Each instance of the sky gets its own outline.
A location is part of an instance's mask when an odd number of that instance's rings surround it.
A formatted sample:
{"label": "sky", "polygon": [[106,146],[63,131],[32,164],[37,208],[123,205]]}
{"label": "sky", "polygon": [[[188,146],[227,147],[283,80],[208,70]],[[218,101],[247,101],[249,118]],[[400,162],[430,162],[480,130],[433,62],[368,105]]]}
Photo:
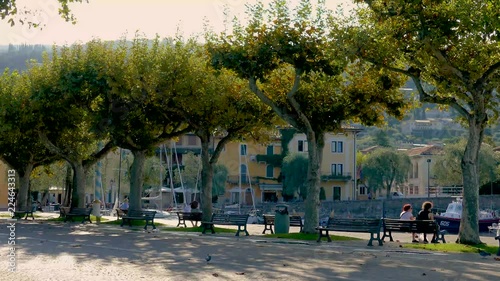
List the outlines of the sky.
{"label": "sky", "polygon": [[[0,44],[55,44],[60,45],[78,42],[86,42],[95,38],[106,40],[116,40],[126,36],[131,39],[137,31],[149,38],[154,37],[157,33],[162,37],[173,36],[179,28],[185,36],[202,32],[204,19],[207,19],[215,31],[222,31],[224,20],[224,5],[229,8],[231,15],[243,18],[246,3],[253,3],[257,0],[89,0],[89,3],[77,4],[69,4],[77,20],[75,25],[64,21],[58,14],[58,5],[56,0],[17,0],[18,8],[26,7],[32,10],[36,9],[43,28],[41,29],[30,28],[26,25],[17,24],[12,28],[6,20],[0,21]],[[341,0],[326,0],[329,8],[334,9],[339,3],[346,2]]]}

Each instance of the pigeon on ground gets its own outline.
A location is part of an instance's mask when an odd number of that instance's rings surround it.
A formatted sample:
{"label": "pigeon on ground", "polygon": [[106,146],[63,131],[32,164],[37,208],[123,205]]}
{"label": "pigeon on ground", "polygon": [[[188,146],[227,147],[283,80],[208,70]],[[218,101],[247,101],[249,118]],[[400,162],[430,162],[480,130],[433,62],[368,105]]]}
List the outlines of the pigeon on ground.
{"label": "pigeon on ground", "polygon": [[208,264],[211,260],[212,258],[210,255],[210,254],[207,254],[206,258],[205,258]]}
{"label": "pigeon on ground", "polygon": [[479,249],[478,250],[479,254],[484,258],[488,257],[486,256],[491,256],[491,253],[489,253],[483,250]]}

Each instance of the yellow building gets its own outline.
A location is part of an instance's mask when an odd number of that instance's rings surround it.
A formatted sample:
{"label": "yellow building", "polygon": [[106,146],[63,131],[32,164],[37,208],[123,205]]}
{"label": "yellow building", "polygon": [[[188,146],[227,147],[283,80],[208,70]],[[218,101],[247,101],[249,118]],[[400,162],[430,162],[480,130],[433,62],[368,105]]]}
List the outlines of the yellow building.
{"label": "yellow building", "polygon": [[[226,188],[226,192],[223,198],[219,198],[219,203],[249,205],[262,202],[278,202],[283,200],[282,191],[282,184],[278,180],[281,171],[280,162],[282,150],[282,140],[278,138],[267,144],[260,144],[250,140],[244,140],[237,142],[231,142],[226,145],[219,158],[218,163],[226,166],[229,172]],[[324,188],[326,195],[326,201],[340,200],[363,199],[365,191],[354,188],[356,182],[354,178],[355,172],[355,137],[360,129],[346,129],[345,133],[339,134],[326,134],[321,169],[322,180],[320,185]],[[199,155],[201,144],[199,138],[192,134],[186,134],[178,139],[175,144],[180,164],[183,165],[182,154],[191,151]],[[288,151],[307,154],[308,147],[305,134],[295,134],[288,144]],[[211,144],[211,148],[215,149],[215,144]]]}
{"label": "yellow building", "polygon": [[0,160],[0,209],[4,209],[7,208],[8,204],[8,179],[7,181],[8,175],[8,168],[6,164]]}

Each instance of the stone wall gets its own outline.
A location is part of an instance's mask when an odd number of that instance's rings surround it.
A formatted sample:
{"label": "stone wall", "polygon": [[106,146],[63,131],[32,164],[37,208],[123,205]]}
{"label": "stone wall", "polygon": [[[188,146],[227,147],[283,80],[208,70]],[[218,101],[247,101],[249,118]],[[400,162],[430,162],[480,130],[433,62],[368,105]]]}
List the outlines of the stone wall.
{"label": "stone wall", "polygon": [[[359,201],[348,201],[326,202],[322,202],[320,214],[320,218],[327,217],[334,210],[335,216],[344,217],[382,217],[385,211],[385,217],[398,218],[404,204],[412,204],[415,217],[423,204],[428,198],[406,198],[404,199],[383,199]],[[480,197],[480,209],[489,209],[494,210],[500,213],[500,195],[484,195]],[[440,209],[444,211],[447,207],[449,203],[453,201],[453,197],[440,197],[438,198],[429,198],[435,208]],[[303,202],[295,202],[291,203],[287,202],[290,213],[294,213],[302,214],[305,212]],[[263,203],[255,207],[265,213],[274,213],[276,204],[270,203]]]}

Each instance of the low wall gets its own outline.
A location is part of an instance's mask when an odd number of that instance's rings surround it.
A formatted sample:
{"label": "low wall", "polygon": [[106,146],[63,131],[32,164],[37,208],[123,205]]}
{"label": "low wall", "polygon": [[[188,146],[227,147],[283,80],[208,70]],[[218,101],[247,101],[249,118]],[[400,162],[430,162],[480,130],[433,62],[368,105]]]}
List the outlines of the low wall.
{"label": "low wall", "polygon": [[[446,209],[449,203],[453,201],[453,197],[440,197],[436,198],[414,198],[392,199],[362,200],[364,201],[346,201],[324,202],[321,203],[320,217],[328,216],[333,210],[336,217],[382,217],[385,211],[385,217],[398,218],[404,204],[412,204],[414,211],[414,216],[416,216],[422,205],[425,201],[431,201],[436,209]],[[500,213],[500,195],[481,195],[479,201],[480,209],[489,209],[494,210]],[[296,213],[303,214],[305,211],[303,202],[285,202],[289,207],[290,213]],[[263,203],[255,207],[264,213],[274,213],[276,204],[272,203]]]}

